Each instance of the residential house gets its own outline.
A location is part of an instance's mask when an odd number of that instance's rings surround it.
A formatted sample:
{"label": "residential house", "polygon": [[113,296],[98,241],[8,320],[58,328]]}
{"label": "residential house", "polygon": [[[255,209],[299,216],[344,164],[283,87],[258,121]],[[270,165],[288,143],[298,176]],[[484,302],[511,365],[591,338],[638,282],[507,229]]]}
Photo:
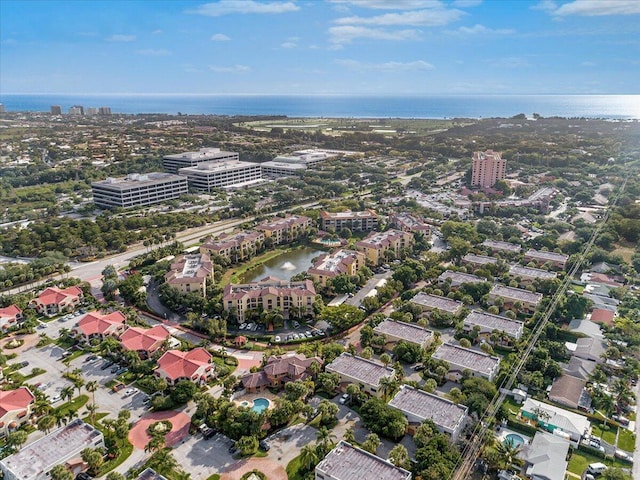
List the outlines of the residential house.
{"label": "residential house", "polygon": [[384,337],[387,343],[396,343],[400,341],[404,341],[409,343],[416,344],[423,348],[427,348],[434,340],[434,332],[416,324],[397,321],[387,318],[374,328],[374,332]]}
{"label": "residential house", "polygon": [[463,405],[459,405],[449,400],[408,385],[402,385],[399,391],[389,403],[390,406],[402,412],[407,418],[409,422],[409,432],[414,434],[416,428],[426,420],[432,420],[440,432],[450,434],[453,442],[457,441],[465,426],[468,412],[468,408]]}
{"label": "residential house", "polygon": [[497,298],[502,298],[505,309],[514,307],[515,303],[520,302],[524,311],[529,313],[533,313],[543,298],[543,294],[517,288],[509,287],[500,284],[496,284],[492,288],[489,294],[489,302],[494,304]]}
{"label": "residential house", "polygon": [[601,357],[605,352],[607,347],[605,342],[601,338],[587,337],[577,339],[575,352],[573,352],[573,356],[586,360],[598,363],[603,363],[604,359]]}
{"label": "residential house", "polygon": [[447,378],[452,381],[458,381],[462,378],[465,371],[468,371],[472,376],[485,378],[491,381],[495,378],[499,370],[500,358],[475,350],[466,348],[448,343],[444,343],[439,346],[432,356],[433,359],[440,360],[447,362],[449,366]]}
{"label": "residential house", "polygon": [[315,300],[316,293],[312,280],[292,282],[272,277],[266,277],[260,281],[247,284],[229,284],[225,287],[223,295],[223,307],[234,316],[240,322],[244,322],[250,312],[280,310],[286,319],[291,316],[301,317],[307,315],[313,315],[313,304]]}
{"label": "residential house", "polygon": [[564,372],[568,375],[584,380],[588,380],[594,372],[597,365],[595,362],[584,360],[574,356],[572,356],[569,361],[564,367]]}
{"label": "residential house", "polygon": [[276,217],[272,220],[260,224],[255,228],[259,231],[263,232],[265,238],[271,238],[274,244],[277,245],[297,240],[312,226],[312,219],[304,216],[292,215],[283,218]]}
{"label": "residential house", "polygon": [[104,438],[102,433],[97,429],[79,419],[75,420],[35,441],[24,446],[17,452],[1,460],[0,465],[4,480],[47,480],[51,478],[50,472],[55,465],[76,463],[85,448],[104,448]]}
{"label": "residential house", "polygon": [[378,226],[378,216],[374,210],[366,209],[368,210],[354,212],[350,211],[340,212],[332,212],[322,211],[320,215],[320,228],[326,231],[331,230],[339,232],[345,229],[349,229],[353,232],[360,231],[370,231],[375,230]]}
{"label": "residential house", "polygon": [[424,312],[427,312],[437,310],[448,314],[455,315],[459,314],[464,306],[464,303],[441,296],[427,294],[421,292],[411,298],[410,302],[421,307]]}
{"label": "residential house", "polygon": [[519,418],[524,421],[542,429],[550,433],[566,436],[572,442],[577,445],[582,437],[589,432],[590,423],[587,417],[564,409],[553,405],[529,398],[527,398],[524,403],[519,413]]}
{"label": "residential house", "polygon": [[72,311],[83,301],[84,297],[82,290],[77,285],[63,289],[53,287],[49,287],[44,290],[35,298],[30,301],[29,306],[36,309],[38,313],[46,316],[51,317],[67,311]]}
{"label": "residential house", "polygon": [[106,314],[95,311],[89,313],[82,318],[73,329],[74,335],[84,341],[88,342],[93,339],[103,340],[107,336],[118,336],[123,333],[126,328],[125,322],[126,318],[122,312],[116,311]]}
{"label": "residential house", "polygon": [[510,337],[516,340],[520,339],[523,333],[524,327],[524,323],[520,321],[511,319],[503,316],[491,314],[478,310],[474,310],[467,315],[463,322],[463,330],[465,334],[469,334],[476,330],[480,338],[488,339],[493,332],[503,332]]}
{"label": "residential house", "polygon": [[195,383],[203,385],[212,377],[215,370],[214,366],[211,362],[212,356],[208,351],[203,348],[196,348],[186,352],[178,350],[167,350],[158,360],[158,366],[154,373],[160,378],[164,379],[170,385],[174,385],[179,382],[185,380],[189,380]]}
{"label": "residential house", "polygon": [[182,255],[176,258],[174,262],[170,265],[170,270],[165,276],[165,281],[172,287],[184,294],[191,293],[196,293],[206,298],[207,285],[214,282],[214,265],[210,258],[209,254],[203,253],[201,254],[192,254]]}
{"label": "residential house", "polygon": [[615,326],[614,325],[614,321],[616,313],[615,311],[604,309],[598,308],[594,308],[589,319],[593,322],[601,324],[605,324],[611,327]]}
{"label": "residential house", "polygon": [[532,480],[564,480],[566,471],[568,466],[567,457],[569,450],[570,444],[566,439],[547,433],[537,431],[531,443],[525,450],[523,455],[525,461],[524,470],[528,478]]}
{"label": "residential house", "polygon": [[268,358],[262,371],[258,372],[245,374],[242,378],[242,382],[246,392],[251,393],[262,390],[265,388],[281,388],[286,383],[304,379],[311,375],[310,368],[313,363],[320,365],[324,362],[318,357],[311,357],[307,358],[304,354],[294,354],[296,355],[276,356],[272,356]]}
{"label": "residential house", "polygon": [[356,242],[356,248],[364,253],[367,259],[372,265],[377,266],[382,264],[387,261],[400,257],[403,249],[411,247],[414,241],[413,235],[411,233],[398,230],[388,230],[384,232],[371,232],[363,240]]}
{"label": "residential house", "polygon": [[581,409],[588,410],[591,405],[591,398],[586,388],[586,381],[569,375],[562,375],[554,380],[549,391],[548,396],[549,400],[564,406],[575,409]]}
{"label": "residential house", "polygon": [[243,231],[233,234],[222,234],[215,239],[208,238],[200,247],[200,253],[211,255],[217,255],[228,260],[230,262],[235,263],[246,260],[254,255],[261,249],[265,239],[264,232]]}
{"label": "residential house", "polygon": [[33,404],[35,403],[35,397],[27,387],[21,387],[14,390],[0,390],[0,437],[5,437],[9,434],[28,422],[31,417]]}
{"label": "residential house", "polygon": [[327,282],[327,280],[332,279],[339,275],[344,275],[355,276],[358,272],[366,263],[365,255],[361,252],[353,250],[340,249],[333,253],[322,254],[307,271],[314,281],[324,286]]}
{"label": "residential house", "polygon": [[411,472],[396,466],[390,462],[341,440],[336,447],[327,454],[315,468],[315,480],[411,480],[412,476]]}
{"label": "residential house", "polygon": [[157,325],[149,329],[138,327],[128,327],[126,331],[120,336],[120,342],[124,350],[133,351],[137,352],[142,358],[147,358],[152,354],[157,351],[170,339],[171,335],[168,329],[162,325]]}
{"label": "residential house", "polygon": [[541,251],[533,249],[529,249],[524,255],[524,262],[534,262],[540,264],[544,264],[548,263],[555,268],[564,269],[569,258],[569,256],[564,254],[554,252],[546,251]]}
{"label": "residential house", "polygon": [[4,308],[0,308],[0,330],[5,331],[9,329],[20,325],[24,320],[24,316],[22,310],[16,305],[11,305]]}
{"label": "residential house", "polygon": [[487,279],[479,277],[475,275],[461,272],[457,272],[449,270],[447,270],[438,277],[437,281],[438,285],[443,285],[448,283],[452,289],[455,289],[466,283],[478,283],[487,282]]}
{"label": "residential house", "polygon": [[340,377],[340,382],[345,385],[352,384],[360,385],[362,391],[374,396],[380,397],[384,394],[382,384],[385,380],[391,380],[395,378],[395,371],[390,367],[376,361],[370,360],[355,356],[345,352],[325,367],[326,372],[337,373]]}

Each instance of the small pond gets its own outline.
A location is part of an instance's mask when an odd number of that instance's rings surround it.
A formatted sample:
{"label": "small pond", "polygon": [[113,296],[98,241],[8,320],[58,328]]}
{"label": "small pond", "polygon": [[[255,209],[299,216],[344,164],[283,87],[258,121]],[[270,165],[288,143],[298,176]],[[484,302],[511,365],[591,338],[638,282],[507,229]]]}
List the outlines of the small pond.
{"label": "small pond", "polygon": [[256,281],[268,276],[273,276],[284,280],[288,280],[293,276],[305,271],[312,265],[312,260],[325,252],[317,248],[311,247],[302,247],[282,254],[270,259],[261,265],[244,274],[241,279],[243,283],[248,283]]}

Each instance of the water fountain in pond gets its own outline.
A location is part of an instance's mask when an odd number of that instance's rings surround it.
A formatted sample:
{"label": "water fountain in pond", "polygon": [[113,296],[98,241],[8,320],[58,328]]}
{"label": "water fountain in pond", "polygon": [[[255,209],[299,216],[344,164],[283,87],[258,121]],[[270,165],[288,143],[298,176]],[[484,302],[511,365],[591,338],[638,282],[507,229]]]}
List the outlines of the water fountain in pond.
{"label": "water fountain in pond", "polygon": [[283,270],[285,270],[290,271],[295,269],[296,268],[294,264],[288,261],[281,266],[282,271]]}

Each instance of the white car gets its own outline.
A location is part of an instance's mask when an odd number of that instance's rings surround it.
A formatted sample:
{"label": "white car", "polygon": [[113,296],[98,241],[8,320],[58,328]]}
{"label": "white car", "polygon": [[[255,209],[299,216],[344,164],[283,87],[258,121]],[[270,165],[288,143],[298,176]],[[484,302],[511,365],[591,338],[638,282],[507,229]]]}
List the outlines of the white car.
{"label": "white car", "polygon": [[128,388],[124,393],[123,397],[125,397],[125,398],[135,394],[138,391],[137,388]]}
{"label": "white car", "polygon": [[349,398],[349,394],[345,393],[340,397],[339,402],[341,404],[345,404]]}
{"label": "white car", "polygon": [[281,342],[281,337],[279,336],[275,336],[274,339],[274,341],[278,343]]}

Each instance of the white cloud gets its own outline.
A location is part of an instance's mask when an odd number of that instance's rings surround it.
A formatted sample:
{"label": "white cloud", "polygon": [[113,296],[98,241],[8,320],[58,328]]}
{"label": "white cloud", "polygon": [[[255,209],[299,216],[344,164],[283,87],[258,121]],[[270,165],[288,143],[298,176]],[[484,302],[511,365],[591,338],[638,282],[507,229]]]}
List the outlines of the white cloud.
{"label": "white cloud", "polygon": [[330,0],[332,3],[345,5],[362,8],[394,10],[409,10],[419,8],[425,8],[442,7],[443,3],[438,0]]}
{"label": "white cloud", "polygon": [[283,43],[280,46],[281,48],[288,49],[296,48],[297,46],[296,42],[288,41]]}
{"label": "white cloud", "polygon": [[291,1],[279,1],[265,2],[253,0],[221,0],[215,3],[209,3],[198,6],[196,9],[186,11],[186,13],[215,17],[230,14],[276,14],[296,11],[301,8]]}
{"label": "white cloud", "polygon": [[231,66],[209,66],[209,70],[213,72],[220,73],[243,73],[248,72],[252,69],[250,67],[243,65],[235,65]]}
{"label": "white cloud", "polygon": [[474,7],[480,5],[482,2],[482,0],[454,0],[452,3],[453,6],[458,7],[464,8],[467,7]]}
{"label": "white cloud", "polygon": [[212,41],[215,41],[220,42],[229,41],[230,39],[231,38],[226,35],[221,33],[219,33],[212,35],[213,36],[209,39]]}
{"label": "white cloud", "polygon": [[568,16],[572,15],[587,16],[628,15],[640,14],[640,1],[636,0],[576,0],[563,4],[559,6],[553,2],[547,0],[539,3],[534,8],[546,11],[555,16]]}
{"label": "white cloud", "polygon": [[477,24],[472,27],[461,27],[457,30],[449,33],[457,33],[467,35],[505,35],[515,33],[515,30],[511,29],[492,29],[479,24]]}
{"label": "white cloud", "polygon": [[114,34],[107,38],[107,41],[114,42],[132,42],[136,40],[136,36],[134,35],[130,35]]}
{"label": "white cloud", "polygon": [[339,18],[335,22],[341,25],[366,25],[387,26],[402,25],[425,26],[436,26],[445,25],[461,18],[465,14],[462,10],[437,8],[405,12],[401,13],[391,13],[370,17],[355,16]]}
{"label": "white cloud", "polygon": [[539,10],[548,12],[552,12],[556,10],[557,8],[557,4],[552,0],[541,0],[540,2],[530,7],[533,10]]}
{"label": "white cloud", "polygon": [[157,29],[151,32],[151,33],[155,35],[161,34],[165,32],[161,29]]}
{"label": "white cloud", "polygon": [[135,52],[139,55],[150,56],[166,56],[171,55],[171,52],[165,49],[142,49]]}
{"label": "white cloud", "polygon": [[393,41],[408,40],[416,40],[420,38],[420,31],[411,29],[394,31],[346,25],[347,26],[330,27],[329,32],[332,44],[342,44],[349,43],[353,40],[359,38],[365,38],[379,40],[389,40]]}
{"label": "white cloud", "polygon": [[494,59],[488,62],[491,66],[501,68],[524,68],[532,66],[525,58],[519,57],[503,57],[505,58]]}
{"label": "white cloud", "polygon": [[337,63],[348,69],[360,71],[379,71],[388,72],[411,71],[422,71],[431,70],[435,67],[431,64],[422,60],[410,62],[400,62],[392,61],[378,64],[358,61],[356,60],[338,60]]}

